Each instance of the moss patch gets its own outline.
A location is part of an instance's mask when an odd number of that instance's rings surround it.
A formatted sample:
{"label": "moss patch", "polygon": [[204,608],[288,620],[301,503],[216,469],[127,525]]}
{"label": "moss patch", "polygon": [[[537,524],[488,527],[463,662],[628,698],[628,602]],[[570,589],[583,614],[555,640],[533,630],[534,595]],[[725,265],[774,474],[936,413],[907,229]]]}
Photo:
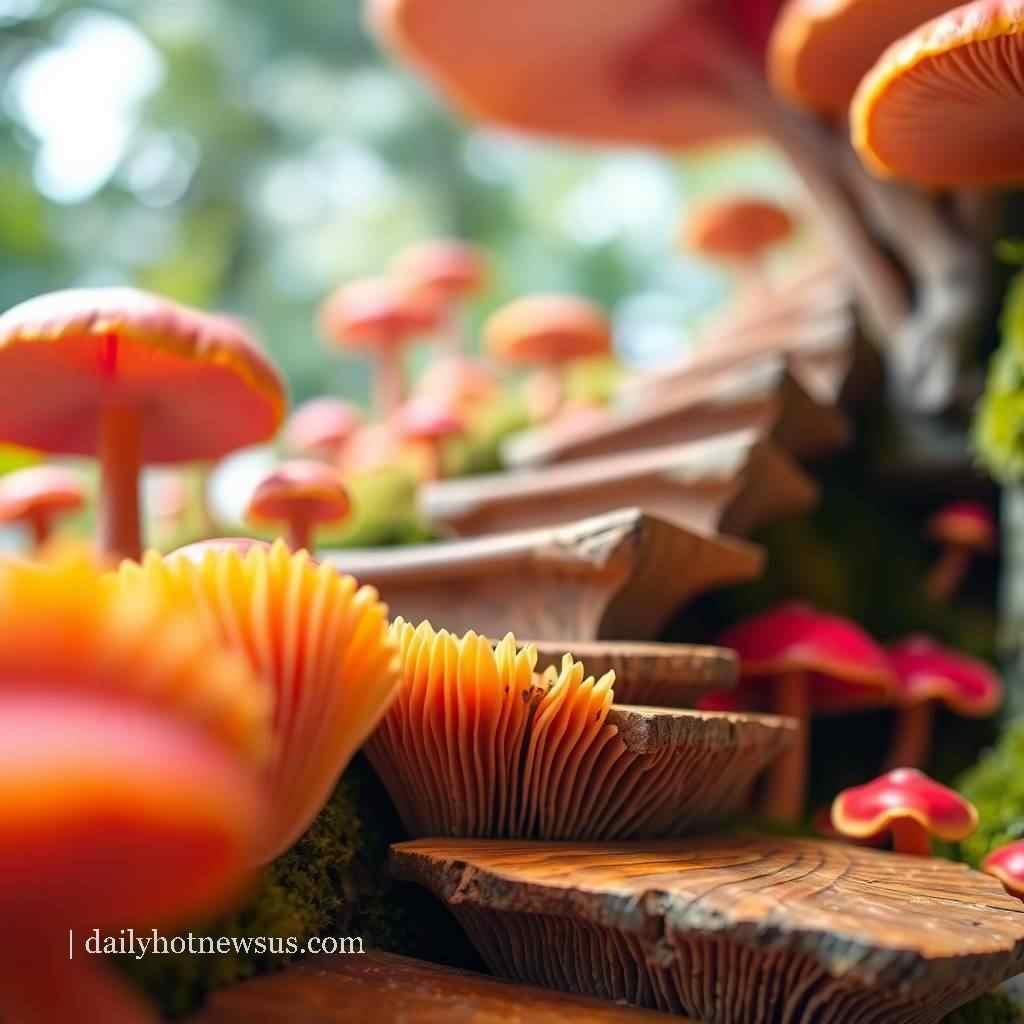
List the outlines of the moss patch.
{"label": "moss patch", "polygon": [[1005,994],[996,992],[981,997],[967,1004],[946,1018],[942,1024],[1013,1024],[1022,1020],[1021,1008]]}

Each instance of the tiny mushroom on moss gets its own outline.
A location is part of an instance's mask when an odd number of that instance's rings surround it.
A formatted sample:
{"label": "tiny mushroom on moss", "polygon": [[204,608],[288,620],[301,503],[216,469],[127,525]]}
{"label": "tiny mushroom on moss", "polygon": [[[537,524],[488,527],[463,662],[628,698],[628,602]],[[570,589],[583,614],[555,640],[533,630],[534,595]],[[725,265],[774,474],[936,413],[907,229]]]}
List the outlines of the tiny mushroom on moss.
{"label": "tiny mushroom on moss", "polygon": [[313,534],[318,525],[341,523],[349,517],[352,507],[348,490],[339,471],[320,462],[304,460],[293,460],[281,464],[260,481],[250,498],[246,511],[246,519],[255,524],[285,523],[287,527],[287,541],[292,550],[313,550]]}
{"label": "tiny mushroom on moss", "polygon": [[958,714],[973,718],[988,717],[997,711],[1002,701],[1002,684],[995,672],[985,663],[940,646],[928,637],[918,635],[909,637],[889,648],[888,655],[899,684],[898,704],[900,708],[894,739],[887,758],[887,768],[923,767],[928,757],[934,704],[942,703]]}
{"label": "tiny mushroom on moss", "polygon": [[67,455],[94,455],[99,459],[98,530],[100,551],[111,556],[139,557],[142,546],[139,503],[139,477],[143,463],[173,463],[217,459],[241,447],[272,438],[280,423],[286,406],[285,385],[274,366],[236,320],[200,312],[147,293],[127,288],[94,288],[55,292],[27,301],[0,316],[0,437],[40,450]]}
{"label": "tiny mushroom on moss", "polygon": [[495,372],[489,365],[479,359],[461,355],[453,355],[432,360],[416,383],[415,393],[454,405],[462,415],[471,416],[499,396],[500,389]]}
{"label": "tiny mushroom on moss", "polygon": [[832,805],[832,823],[840,834],[860,839],[871,837],[887,831],[891,833],[894,851],[928,857],[931,853],[932,836],[954,843],[969,837],[977,827],[978,817],[974,806],[954,791],[936,782],[917,769],[900,767],[865,785],[848,789],[839,794]]}
{"label": "tiny mushroom on moss", "polygon": [[41,548],[50,538],[55,520],[63,515],[79,511],[85,505],[85,493],[80,477],[70,470],[56,466],[31,466],[10,473],[0,478],[0,522],[22,524],[30,530],[35,549]]}
{"label": "tiny mushroom on moss", "polygon": [[284,430],[284,442],[288,449],[300,456],[319,459],[326,462],[337,463],[341,457],[344,448],[365,421],[362,411],[351,402],[329,397],[320,397],[308,401],[297,407],[288,418]]}
{"label": "tiny mushroom on moss", "polygon": [[996,532],[993,516],[986,506],[977,502],[964,501],[951,504],[940,510],[928,523],[928,534],[943,546],[943,553],[926,580],[926,592],[935,600],[948,600],[956,593],[967,573],[973,558],[979,554],[988,554],[994,549]]}
{"label": "tiny mushroom on moss", "polygon": [[1019,840],[1003,846],[989,853],[982,865],[982,870],[998,879],[1009,894],[1024,900],[1024,840]]}
{"label": "tiny mushroom on moss", "polygon": [[422,467],[423,477],[428,480],[438,479],[443,475],[444,463],[444,445],[446,441],[462,434],[466,428],[464,419],[453,405],[424,396],[412,399],[403,406],[396,415],[394,426],[398,437],[403,441],[418,447],[422,454]]}

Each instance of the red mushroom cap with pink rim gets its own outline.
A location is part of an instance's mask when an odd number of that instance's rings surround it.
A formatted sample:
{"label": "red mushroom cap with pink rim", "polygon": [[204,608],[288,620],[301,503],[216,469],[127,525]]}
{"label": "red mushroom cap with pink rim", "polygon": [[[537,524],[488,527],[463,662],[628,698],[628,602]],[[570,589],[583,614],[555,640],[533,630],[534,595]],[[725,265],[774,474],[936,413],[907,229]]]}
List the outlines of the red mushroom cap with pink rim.
{"label": "red mushroom cap with pink rim", "polygon": [[912,704],[932,700],[941,701],[959,714],[969,717],[985,717],[994,713],[1002,703],[1002,685],[1000,679],[985,663],[944,648],[926,636],[912,636],[889,648],[889,658],[900,685],[900,702]]}
{"label": "red mushroom cap with pink rim", "polygon": [[446,300],[458,299],[473,293],[482,287],[486,278],[486,262],[480,250],[469,243],[450,239],[438,239],[410,245],[399,254],[394,266],[396,276],[408,281],[416,287],[422,287]]}
{"label": "red mushroom cap with pink rim", "polygon": [[285,385],[273,364],[236,321],[191,309],[163,298],[129,288],[94,288],[56,292],[27,301],[0,315],[0,437],[43,451],[75,455],[95,455],[100,414],[105,403],[124,403],[141,411],[141,458],[147,463],[169,463],[217,459],[237,449],[271,439],[282,420],[286,404]]}
{"label": "red mushroom cap with pink rim", "polygon": [[575,296],[559,295],[533,295],[510,302],[492,314],[484,326],[484,343],[491,356],[502,362],[520,364],[552,364],[568,362],[582,358],[609,354],[612,349],[611,329],[606,314],[592,302]]}
{"label": "red mushroom cap with pink rim", "polygon": [[891,828],[895,823],[905,819],[915,822],[930,835],[952,842],[963,840],[973,833],[979,821],[974,806],[954,791],[938,783],[916,769],[901,768],[890,772],[865,785],[848,789],[838,795],[832,806],[832,822],[839,833],[857,838],[868,838]]}
{"label": "red mushroom cap with pink rim", "polygon": [[284,439],[287,446],[297,452],[336,451],[349,441],[365,420],[360,409],[351,403],[338,399],[324,397],[310,400],[296,408],[287,421],[284,432]]}
{"label": "red mushroom cap with pink rim", "polygon": [[434,330],[441,322],[441,308],[435,300],[411,288],[406,282],[381,277],[358,280],[342,286],[327,299],[320,313],[324,331],[333,342],[346,347],[365,349],[389,348],[402,345],[413,337]]}
{"label": "red mushroom cap with pink rim", "polygon": [[308,523],[325,523],[336,522],[347,517],[351,510],[351,502],[347,489],[339,472],[319,462],[293,460],[282,464],[266,476],[257,486],[250,499],[246,514],[250,521],[268,523],[289,521],[298,514]]}
{"label": "red mushroom cap with pink rim", "polygon": [[459,413],[451,404],[425,396],[410,400],[399,411],[395,418],[395,428],[401,439],[409,441],[438,441],[463,433],[465,429],[465,422]]}
{"label": "red mushroom cap with pink rim", "polygon": [[996,849],[987,856],[982,866],[983,871],[999,880],[1008,893],[1024,900],[1024,840],[1019,840]]}
{"label": "red mushroom cap with pink rim", "polygon": [[26,520],[35,515],[51,515],[79,510],[85,503],[85,492],[79,476],[70,470],[56,466],[33,466],[12,472],[0,478],[0,522],[12,522]]}
{"label": "red mushroom cap with pink rim", "polygon": [[980,551],[990,551],[995,545],[995,524],[992,514],[986,506],[980,503],[964,501],[951,504],[942,509],[929,521],[928,528],[929,534],[937,540],[947,544],[952,544]]}
{"label": "red mushroom cap with pink rim", "polygon": [[725,261],[744,261],[758,258],[768,247],[792,237],[794,230],[794,220],[784,208],[773,202],[761,198],[735,197],[706,203],[684,224],[684,247],[709,258]]}

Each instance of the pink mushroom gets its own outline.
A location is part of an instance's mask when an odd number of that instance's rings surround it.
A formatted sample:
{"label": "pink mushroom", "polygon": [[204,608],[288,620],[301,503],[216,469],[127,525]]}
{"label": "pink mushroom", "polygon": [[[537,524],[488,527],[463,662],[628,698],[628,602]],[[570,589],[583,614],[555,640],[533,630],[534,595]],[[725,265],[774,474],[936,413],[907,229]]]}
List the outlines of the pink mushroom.
{"label": "pink mushroom", "polygon": [[497,397],[500,390],[496,375],[484,361],[466,356],[455,355],[433,360],[420,377],[416,385],[415,393],[455,407],[465,416],[470,416]]}
{"label": "pink mushroom", "polygon": [[972,559],[976,554],[992,552],[995,542],[995,524],[991,513],[984,505],[974,502],[957,502],[944,508],[931,519],[928,525],[928,533],[943,546],[943,553],[926,580],[926,591],[934,600],[947,601],[956,593],[968,571]]}
{"label": "pink mushroom", "polygon": [[297,454],[333,463],[338,462],[344,448],[364,422],[365,418],[358,407],[343,400],[327,397],[319,397],[306,402],[296,408],[287,421],[284,431],[284,440],[287,447]]}
{"label": "pink mushroom", "polygon": [[423,474],[426,480],[438,479],[443,474],[444,443],[448,440],[463,433],[465,429],[465,423],[457,409],[448,404],[424,397],[411,400],[402,407],[395,418],[394,427],[399,438],[420,448],[423,454]]}
{"label": "pink mushroom", "polygon": [[85,496],[80,478],[70,470],[55,466],[33,466],[12,472],[0,478],[0,522],[23,524],[30,530],[35,548],[41,548],[50,537],[55,519],[65,514],[77,511],[84,506]]}

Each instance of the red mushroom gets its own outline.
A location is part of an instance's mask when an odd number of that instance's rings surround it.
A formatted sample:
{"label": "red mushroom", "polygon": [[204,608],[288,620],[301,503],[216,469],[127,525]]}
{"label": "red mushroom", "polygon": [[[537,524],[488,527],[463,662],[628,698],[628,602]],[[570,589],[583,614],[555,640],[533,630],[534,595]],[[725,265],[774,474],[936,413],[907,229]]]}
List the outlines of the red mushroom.
{"label": "red mushroom", "polygon": [[363,424],[365,419],[361,411],[353,404],[340,399],[321,397],[305,402],[294,410],[285,425],[284,440],[287,447],[298,455],[319,459],[326,462],[337,463],[342,456],[343,449]]}
{"label": "red mushroom", "polygon": [[794,717],[800,726],[797,742],[776,761],[767,781],[763,810],[766,816],[792,822],[800,818],[805,804],[810,718],[815,711],[834,711],[876,700],[891,693],[895,685],[885,653],[861,628],[843,618],[827,615],[807,605],[786,604],[752,618],[724,632],[717,643],[733,649],[740,655],[741,689],[735,700],[751,699],[753,689],[769,687],[767,706],[773,713]]}
{"label": "red mushroom", "polygon": [[943,545],[943,554],[928,576],[926,590],[929,596],[936,600],[948,600],[956,593],[966,575],[972,559],[976,554],[992,552],[995,542],[995,525],[992,515],[984,505],[974,502],[957,502],[944,508],[931,519],[928,525],[929,534]]}
{"label": "red mushroom", "polygon": [[464,433],[465,422],[456,408],[449,404],[425,397],[409,400],[399,411],[394,420],[394,426],[397,436],[404,441],[420,447],[422,452],[423,478],[429,480],[438,479],[443,473],[443,447],[446,440]]}
{"label": "red mushroom", "polygon": [[832,821],[839,834],[863,839],[887,831],[891,833],[894,850],[899,853],[927,856],[931,854],[931,838],[935,836],[950,842],[960,841],[971,835],[977,827],[978,817],[974,806],[954,791],[936,782],[920,771],[910,768],[901,768],[890,772],[865,785],[848,789],[839,794],[832,805]]}
{"label": "red mushroom", "polygon": [[268,439],[277,431],[286,403],[284,384],[271,362],[236,321],[200,312],[128,287],[67,290],[31,299],[0,316],[0,437],[37,449],[58,454],[99,456],[101,476],[98,514],[99,546],[105,554],[138,557],[142,546],[139,507],[139,475],[143,463],[173,463],[217,459],[238,448]]}
{"label": "red mushroom", "polygon": [[378,415],[385,417],[397,410],[405,394],[401,349],[416,337],[434,330],[440,325],[443,309],[434,297],[415,290],[405,283],[386,278],[371,278],[352,282],[339,288],[322,307],[321,320],[324,332],[335,344],[368,351],[375,359],[375,405]]}
{"label": "red mushroom", "polygon": [[83,486],[78,476],[69,470],[54,466],[34,466],[11,472],[0,479],[0,522],[22,523],[30,530],[35,548],[41,548],[50,537],[54,521],[62,515],[81,509],[85,501]]}
{"label": "red mushroom", "polygon": [[832,811],[830,805],[817,810],[812,819],[812,826],[817,834],[827,839],[842,840],[855,845],[877,848],[885,845],[886,837],[884,833],[858,838],[844,835],[837,830],[832,820]]}
{"label": "red mushroom", "polygon": [[982,870],[998,879],[1009,894],[1024,900],[1024,840],[1018,840],[992,851],[983,862]]}
{"label": "red mushroom", "polygon": [[898,700],[901,709],[894,740],[886,761],[888,768],[921,767],[928,757],[934,704],[940,702],[959,714],[969,717],[986,717],[995,713],[1002,701],[1002,685],[1000,679],[985,663],[942,647],[926,636],[912,636],[889,648],[889,659],[900,686]]}
{"label": "red mushroom", "polygon": [[304,549],[312,551],[313,533],[317,525],[344,521],[351,513],[351,501],[348,491],[339,472],[319,462],[296,460],[281,464],[261,481],[251,496],[246,512],[247,519],[254,523],[285,523],[287,527],[287,542],[293,551]]}

